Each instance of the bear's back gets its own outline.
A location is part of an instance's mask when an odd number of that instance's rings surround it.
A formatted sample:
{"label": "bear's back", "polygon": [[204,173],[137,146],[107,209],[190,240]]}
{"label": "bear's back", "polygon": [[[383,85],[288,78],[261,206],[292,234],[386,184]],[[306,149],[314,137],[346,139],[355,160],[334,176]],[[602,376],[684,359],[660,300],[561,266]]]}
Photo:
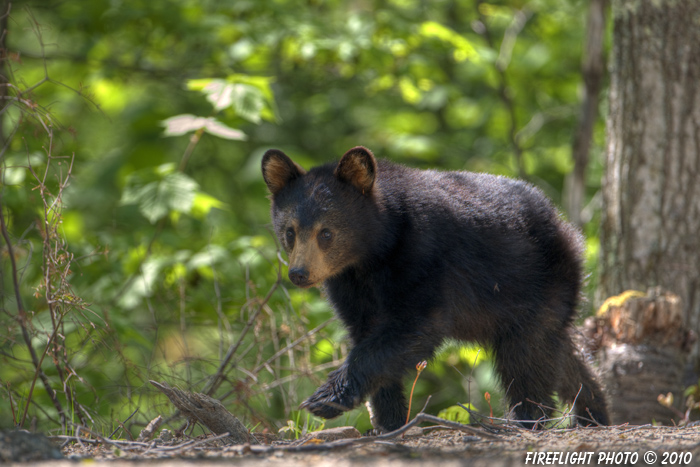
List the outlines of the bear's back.
{"label": "bear's back", "polygon": [[[582,240],[578,230],[563,220],[554,206],[541,190],[523,181],[483,173],[427,171],[408,168],[380,161],[378,175],[379,202],[390,214],[396,229],[400,254],[392,257],[411,258],[401,262],[402,270],[424,270],[443,277],[440,289],[446,303],[458,304],[460,309],[467,303],[500,318],[503,323],[512,322],[514,315],[503,310],[523,307],[531,310],[552,301],[568,303],[561,309],[564,321],[572,316],[580,288]],[[485,325],[471,322],[462,329]]]}
{"label": "bear's back", "polygon": [[[458,225],[479,230],[501,230],[542,235],[538,227],[553,228],[561,222],[557,210],[541,190],[523,181],[489,174],[460,171],[418,170],[380,160],[378,174],[377,189],[380,194],[380,201],[386,208],[413,217],[414,222],[433,224],[440,229],[445,229],[444,224]],[[539,232],[530,232],[533,228]]]}

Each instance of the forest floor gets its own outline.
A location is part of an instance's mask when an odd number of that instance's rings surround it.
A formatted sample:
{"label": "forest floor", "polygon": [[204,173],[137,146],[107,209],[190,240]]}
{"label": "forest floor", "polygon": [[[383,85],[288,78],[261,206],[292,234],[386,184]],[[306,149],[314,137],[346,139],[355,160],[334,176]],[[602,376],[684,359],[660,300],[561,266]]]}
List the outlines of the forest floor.
{"label": "forest floor", "polygon": [[467,464],[477,466],[551,465],[700,465],[700,427],[623,426],[598,428],[549,429],[535,432],[517,428],[502,428],[488,431],[481,427],[470,427],[469,431],[441,427],[411,428],[407,433],[388,438],[376,437],[361,437],[353,427],[331,430],[332,436],[310,435],[298,441],[273,441],[260,439],[261,444],[225,445],[213,436],[187,440],[177,438],[158,443],[117,442],[89,444],[85,440],[66,442],[61,449],[62,459],[40,461],[16,458],[8,464],[13,466],[68,467],[87,462],[92,465],[114,467],[148,466],[181,467],[192,465],[274,466],[344,467],[350,465],[393,467],[438,465],[448,467]]}

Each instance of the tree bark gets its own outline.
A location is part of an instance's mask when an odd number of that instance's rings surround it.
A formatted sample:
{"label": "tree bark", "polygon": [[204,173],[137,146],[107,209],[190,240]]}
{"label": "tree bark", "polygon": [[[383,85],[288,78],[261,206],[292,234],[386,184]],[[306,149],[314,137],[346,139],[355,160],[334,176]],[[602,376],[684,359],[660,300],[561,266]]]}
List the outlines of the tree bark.
{"label": "tree bark", "polygon": [[[700,0],[612,0],[612,11],[614,21],[606,165],[603,186],[600,274],[597,302],[629,289],[646,290],[651,287],[660,286],[680,296],[685,324],[698,334],[700,319]],[[695,344],[692,355],[697,359],[699,346]]]}
{"label": "tree bark", "polygon": [[582,219],[582,211],[585,198],[586,174],[593,135],[594,126],[598,116],[599,99],[605,73],[605,55],[603,46],[605,34],[606,11],[608,0],[590,0],[588,10],[586,41],[583,53],[582,66],[582,75],[584,83],[584,91],[579,119],[572,146],[572,154],[574,162],[574,169],[566,178],[564,189],[564,195],[565,205],[569,220],[576,225],[580,226],[589,219]]}

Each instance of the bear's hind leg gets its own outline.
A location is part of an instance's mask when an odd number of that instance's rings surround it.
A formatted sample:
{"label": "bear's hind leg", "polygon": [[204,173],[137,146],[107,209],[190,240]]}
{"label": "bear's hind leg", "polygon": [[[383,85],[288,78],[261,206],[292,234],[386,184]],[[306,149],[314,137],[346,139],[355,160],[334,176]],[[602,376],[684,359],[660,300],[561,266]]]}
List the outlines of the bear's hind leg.
{"label": "bear's hind leg", "polygon": [[558,376],[559,356],[561,346],[556,337],[543,335],[527,338],[511,335],[497,341],[494,346],[496,368],[500,376],[513,416],[524,428],[543,428],[546,419],[550,418],[551,408],[555,406],[553,396]]}
{"label": "bear's hind leg", "polygon": [[376,433],[380,433],[393,431],[399,428],[405,424],[407,415],[407,401],[404,392],[404,385],[400,382],[396,382],[385,386],[380,387],[371,397],[372,416],[371,420]]}
{"label": "bear's hind leg", "polygon": [[560,379],[558,391],[560,398],[564,401],[571,403],[575,402],[574,408],[576,414],[580,417],[577,424],[585,426],[594,425],[609,425],[610,421],[603,391],[592,375],[589,368],[574,351],[572,342],[568,340],[564,343],[562,367],[562,375]]}

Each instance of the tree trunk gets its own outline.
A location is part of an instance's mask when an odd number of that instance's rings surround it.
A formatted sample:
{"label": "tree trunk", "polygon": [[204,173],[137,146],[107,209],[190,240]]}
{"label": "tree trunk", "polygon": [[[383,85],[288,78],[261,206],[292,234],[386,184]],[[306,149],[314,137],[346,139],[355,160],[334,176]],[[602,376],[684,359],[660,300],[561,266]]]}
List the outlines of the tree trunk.
{"label": "tree trunk", "polygon": [[[606,164],[603,188],[600,283],[596,300],[600,303],[606,298],[629,289],[644,290],[658,285],[676,294],[681,298],[685,323],[698,334],[700,319],[700,0],[612,0],[614,22]],[[697,342],[693,348],[693,357],[698,358]]]}
{"label": "tree trunk", "polygon": [[595,123],[598,117],[599,98],[605,72],[605,55],[603,46],[605,34],[606,11],[608,0],[590,0],[588,8],[587,31],[582,63],[582,73],[584,84],[584,91],[580,115],[572,146],[572,154],[574,162],[574,169],[566,178],[564,188],[564,201],[569,221],[579,226],[591,219],[582,219],[582,211],[585,198],[586,174]]}

